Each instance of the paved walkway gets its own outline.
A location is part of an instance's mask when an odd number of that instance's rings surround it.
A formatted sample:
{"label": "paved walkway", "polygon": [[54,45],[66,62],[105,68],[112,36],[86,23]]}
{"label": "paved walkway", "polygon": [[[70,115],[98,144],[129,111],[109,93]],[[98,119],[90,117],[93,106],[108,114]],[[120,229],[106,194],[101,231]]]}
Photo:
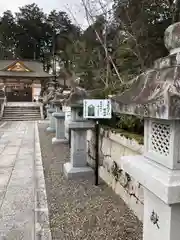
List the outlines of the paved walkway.
{"label": "paved walkway", "polygon": [[39,140],[39,136],[36,122],[8,122],[2,127],[0,127],[0,240],[23,240],[44,239],[51,240],[51,235],[49,229],[48,212],[45,187]]}

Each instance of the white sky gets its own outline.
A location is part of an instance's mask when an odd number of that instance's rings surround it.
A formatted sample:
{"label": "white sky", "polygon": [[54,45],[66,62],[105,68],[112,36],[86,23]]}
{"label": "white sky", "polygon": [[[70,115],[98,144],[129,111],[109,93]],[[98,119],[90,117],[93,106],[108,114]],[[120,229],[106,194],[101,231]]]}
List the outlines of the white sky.
{"label": "white sky", "polygon": [[67,12],[69,15],[67,8],[70,9],[76,19],[81,26],[83,25],[84,27],[88,25],[87,24],[85,17],[85,14],[82,6],[81,5],[81,0],[10,0],[6,1],[0,0],[0,16],[4,11],[9,10],[11,10],[13,13],[18,11],[19,7],[29,4],[35,3],[47,13],[54,9],[58,11],[58,10],[62,10]]}

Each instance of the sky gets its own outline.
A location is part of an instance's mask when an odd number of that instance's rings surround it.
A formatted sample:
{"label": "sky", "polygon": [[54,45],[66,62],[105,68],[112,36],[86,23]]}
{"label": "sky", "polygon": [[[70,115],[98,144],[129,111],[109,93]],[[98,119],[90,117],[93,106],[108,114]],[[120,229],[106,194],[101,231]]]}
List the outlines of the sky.
{"label": "sky", "polygon": [[70,9],[70,12],[73,12],[73,14],[79,24],[84,27],[87,27],[87,24],[84,11],[82,6],[81,5],[81,0],[12,0],[4,1],[0,0],[0,16],[4,11],[8,10],[11,10],[13,13],[18,11],[19,7],[29,4],[35,3],[47,13],[49,13],[52,9],[61,10],[65,11],[70,15],[69,10],[68,12],[67,8]]}

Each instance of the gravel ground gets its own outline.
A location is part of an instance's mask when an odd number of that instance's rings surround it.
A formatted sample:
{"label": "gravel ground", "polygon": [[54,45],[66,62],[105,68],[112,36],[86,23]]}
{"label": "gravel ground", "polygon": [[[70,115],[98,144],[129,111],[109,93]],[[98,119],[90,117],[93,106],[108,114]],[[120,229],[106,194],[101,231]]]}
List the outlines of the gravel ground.
{"label": "gravel ground", "polygon": [[70,180],[66,180],[63,175],[63,163],[69,161],[69,149],[67,145],[61,144],[54,146],[52,145],[51,141],[54,134],[46,133],[46,124],[41,123],[39,126],[39,132],[45,178],[49,210],[50,224],[53,240],[134,240],[142,240],[142,224],[129,209],[125,204],[105,183],[101,182],[98,187],[94,186],[93,180],[75,180],[77,181]]}

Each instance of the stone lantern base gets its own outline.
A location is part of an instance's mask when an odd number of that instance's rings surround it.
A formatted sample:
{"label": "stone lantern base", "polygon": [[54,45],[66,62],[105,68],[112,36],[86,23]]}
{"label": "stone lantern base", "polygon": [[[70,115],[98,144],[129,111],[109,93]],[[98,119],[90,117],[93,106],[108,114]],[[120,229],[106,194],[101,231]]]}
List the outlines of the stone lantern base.
{"label": "stone lantern base", "polygon": [[64,164],[64,172],[65,176],[69,179],[80,178],[88,178],[93,176],[94,172],[92,168],[87,165],[87,131],[88,129],[92,129],[94,126],[94,124],[88,121],[84,121],[82,120],[80,121],[72,122],[68,125],[71,130],[71,158],[69,163]]}
{"label": "stone lantern base", "polygon": [[56,123],[56,135],[52,140],[52,144],[63,143],[68,143],[68,141],[65,137],[65,127],[64,125],[65,115],[62,111],[60,112],[54,112],[52,115],[53,118],[54,116]]}
{"label": "stone lantern base", "polygon": [[94,174],[94,173],[93,169],[87,166],[88,167],[75,167],[71,164],[73,163],[67,162],[69,163],[64,164],[64,173],[67,179],[84,178],[89,178],[93,176]]}
{"label": "stone lantern base", "polygon": [[55,137],[53,138],[52,139],[52,144],[64,143],[68,143],[68,140],[66,139],[58,139]]}
{"label": "stone lantern base", "polygon": [[123,157],[117,162],[119,167],[125,171],[144,186],[144,205],[143,240],[159,240],[161,239],[166,240],[180,240],[180,230],[179,226],[180,220],[180,170],[172,170],[165,167],[157,163],[152,161],[145,157],[141,155],[140,156],[127,156]]}
{"label": "stone lantern base", "polygon": [[53,108],[49,108],[48,111],[49,115],[50,123],[49,127],[46,129],[48,133],[49,132],[54,133],[55,131],[55,120],[53,116],[52,115],[56,110]]}

